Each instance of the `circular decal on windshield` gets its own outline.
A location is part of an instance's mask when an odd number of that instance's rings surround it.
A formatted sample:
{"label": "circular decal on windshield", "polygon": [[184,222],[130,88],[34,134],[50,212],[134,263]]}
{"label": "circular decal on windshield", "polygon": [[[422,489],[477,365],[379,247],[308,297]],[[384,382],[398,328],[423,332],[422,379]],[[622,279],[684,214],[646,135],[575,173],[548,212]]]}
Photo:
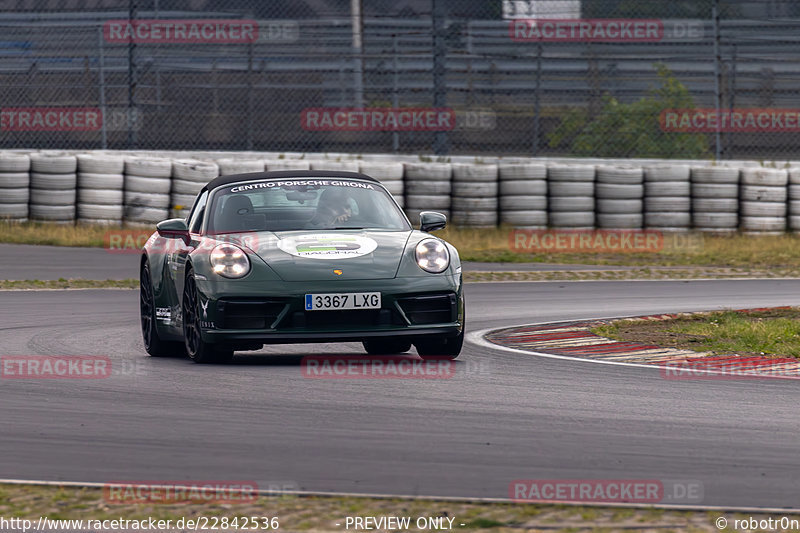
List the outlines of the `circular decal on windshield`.
{"label": "circular decal on windshield", "polygon": [[364,256],[374,251],[377,247],[377,242],[370,238],[356,235],[316,234],[282,238],[278,243],[278,248],[287,253],[295,256],[314,259],[327,259],[336,260]]}

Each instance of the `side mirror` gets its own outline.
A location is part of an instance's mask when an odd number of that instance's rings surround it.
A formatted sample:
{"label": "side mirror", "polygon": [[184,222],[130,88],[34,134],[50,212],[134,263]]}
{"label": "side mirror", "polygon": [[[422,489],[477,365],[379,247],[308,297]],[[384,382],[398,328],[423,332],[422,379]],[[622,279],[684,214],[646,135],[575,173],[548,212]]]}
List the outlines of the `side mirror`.
{"label": "side mirror", "polygon": [[420,231],[429,232],[444,229],[446,226],[446,216],[442,213],[430,211],[425,211],[420,213]]}
{"label": "side mirror", "polygon": [[157,224],[156,227],[159,236],[166,238],[180,238],[188,245],[191,241],[187,224],[185,220],[177,218],[163,221]]}

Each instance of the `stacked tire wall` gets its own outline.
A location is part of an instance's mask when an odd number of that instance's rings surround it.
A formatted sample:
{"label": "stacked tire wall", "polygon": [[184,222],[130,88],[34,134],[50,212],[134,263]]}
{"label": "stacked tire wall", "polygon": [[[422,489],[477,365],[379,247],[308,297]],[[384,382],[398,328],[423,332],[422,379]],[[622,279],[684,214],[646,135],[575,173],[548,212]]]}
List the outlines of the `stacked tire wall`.
{"label": "stacked tire wall", "polygon": [[651,229],[665,231],[741,232],[763,234],[800,231],[800,165],[781,164],[771,169],[752,162],[727,162],[727,166],[712,166],[705,162],[564,160],[545,160],[525,158],[475,160],[458,156],[447,162],[426,162],[412,156],[381,155],[244,153],[202,152],[110,152],[72,153],[45,151],[37,152],[0,152],[0,218],[5,220],[118,225],[122,223],[151,226],[162,219],[187,216],[201,187],[217,176],[281,170],[324,170],[359,171],[380,179],[416,226],[421,210],[442,211],[456,227],[495,227],[500,224],[523,228],[602,229]]}

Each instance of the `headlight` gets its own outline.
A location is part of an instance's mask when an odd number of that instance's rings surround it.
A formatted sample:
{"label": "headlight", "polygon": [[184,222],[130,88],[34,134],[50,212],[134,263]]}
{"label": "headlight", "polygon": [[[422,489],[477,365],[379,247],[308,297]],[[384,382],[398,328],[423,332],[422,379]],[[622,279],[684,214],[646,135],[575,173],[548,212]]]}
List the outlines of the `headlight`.
{"label": "headlight", "polygon": [[240,248],[231,244],[220,244],[213,249],[210,256],[210,262],[215,273],[228,278],[240,278],[246,275],[250,270],[250,262],[246,253]]}
{"label": "headlight", "polygon": [[450,259],[448,249],[441,241],[434,239],[425,239],[417,245],[415,253],[417,262],[420,268],[431,273],[440,273],[444,271],[448,268]]}

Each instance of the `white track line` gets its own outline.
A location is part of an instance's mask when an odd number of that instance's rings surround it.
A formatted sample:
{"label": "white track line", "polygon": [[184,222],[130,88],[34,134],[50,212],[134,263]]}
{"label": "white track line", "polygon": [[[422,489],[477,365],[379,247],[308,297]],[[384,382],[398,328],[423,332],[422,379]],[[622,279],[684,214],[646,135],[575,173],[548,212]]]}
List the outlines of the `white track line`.
{"label": "white track line", "polygon": [[[800,508],[735,507],[725,506],[681,505],[667,504],[663,505],[651,504],[566,501],[520,502],[506,498],[489,498],[382,494],[337,492],[299,491],[283,491],[255,490],[259,495],[268,496],[276,496],[291,495],[301,497],[340,497],[386,499],[395,499],[425,501],[472,503],[516,503],[523,504],[556,505],[608,508],[661,509],[696,511],[741,512],[747,512],[763,514],[791,513],[800,515]],[[103,483],[89,482],[0,479],[0,484],[87,488],[126,487],[130,485],[115,483]],[[183,486],[172,484],[169,488],[183,488]],[[190,489],[191,484],[184,487]]]}

